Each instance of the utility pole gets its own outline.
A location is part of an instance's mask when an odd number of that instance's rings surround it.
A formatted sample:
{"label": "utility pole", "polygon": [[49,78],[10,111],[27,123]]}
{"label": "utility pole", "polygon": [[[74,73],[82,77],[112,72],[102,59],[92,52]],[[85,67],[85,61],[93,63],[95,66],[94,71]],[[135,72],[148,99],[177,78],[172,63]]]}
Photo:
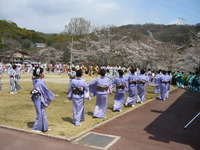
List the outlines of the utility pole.
{"label": "utility pole", "polygon": [[110,36],[110,26],[107,31],[108,31],[108,42],[109,48],[111,51],[111,47]]}
{"label": "utility pole", "polygon": [[71,35],[72,39],[71,47],[70,54],[70,69],[73,69],[71,68],[72,64],[72,56],[73,44],[73,34]]}
{"label": "utility pole", "polygon": [[[110,34],[110,28],[109,26],[107,30],[108,34],[108,45],[109,49],[108,52],[108,56],[110,56],[111,51],[111,47]],[[109,60],[111,58],[108,57],[106,61],[106,65],[110,63]]]}

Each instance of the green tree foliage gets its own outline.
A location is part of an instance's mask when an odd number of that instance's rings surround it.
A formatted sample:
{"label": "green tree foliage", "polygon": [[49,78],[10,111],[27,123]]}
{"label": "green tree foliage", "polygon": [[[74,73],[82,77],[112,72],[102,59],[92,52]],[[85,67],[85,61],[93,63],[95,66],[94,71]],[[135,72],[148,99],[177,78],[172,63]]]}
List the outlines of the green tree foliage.
{"label": "green tree foliage", "polygon": [[[18,27],[16,23],[4,20],[0,20],[0,37],[1,41],[3,38],[4,40],[8,39],[10,41],[14,41],[20,44],[18,44],[18,45],[22,45],[17,48],[29,48],[31,43],[36,43],[36,42],[40,43],[44,43],[46,39],[45,38],[45,37],[36,32],[32,30],[23,29]],[[16,47],[12,47],[12,45],[16,45],[16,44],[11,44],[10,46],[10,43],[4,43],[4,48],[7,47],[10,49],[16,48]],[[1,45],[0,48],[2,48]]]}
{"label": "green tree foliage", "polygon": [[0,20],[0,37],[13,38],[15,38],[14,34],[15,35],[19,35],[17,36],[21,38],[22,39],[28,39],[32,41],[33,42],[45,42],[45,38],[36,32],[32,30],[23,29],[18,27],[15,23],[6,21],[4,20]]}
{"label": "green tree foliage", "polygon": [[49,37],[46,41],[47,45],[50,46],[51,46],[56,43],[61,43],[69,41],[71,41],[71,37],[69,35],[65,34],[54,34],[53,36]]}
{"label": "green tree foliage", "polygon": [[28,39],[24,40],[23,40],[22,44],[23,48],[28,49],[31,47],[32,41]]}

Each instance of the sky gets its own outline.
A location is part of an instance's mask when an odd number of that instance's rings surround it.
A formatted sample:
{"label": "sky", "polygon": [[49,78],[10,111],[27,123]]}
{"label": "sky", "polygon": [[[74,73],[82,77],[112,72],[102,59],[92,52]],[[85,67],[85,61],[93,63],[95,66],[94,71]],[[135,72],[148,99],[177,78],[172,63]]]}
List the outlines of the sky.
{"label": "sky", "polygon": [[182,21],[186,24],[193,25],[200,23],[200,0],[0,0],[0,20],[6,20],[14,22],[21,28],[24,28],[37,31],[37,32],[50,33],[60,33],[64,31],[65,27],[70,21],[70,19],[75,18],[83,18],[88,21],[90,21],[93,26],[97,27],[114,25],[115,26],[119,26],[131,24],[144,24],[148,23],[161,24],[167,25],[177,23],[177,19]]}

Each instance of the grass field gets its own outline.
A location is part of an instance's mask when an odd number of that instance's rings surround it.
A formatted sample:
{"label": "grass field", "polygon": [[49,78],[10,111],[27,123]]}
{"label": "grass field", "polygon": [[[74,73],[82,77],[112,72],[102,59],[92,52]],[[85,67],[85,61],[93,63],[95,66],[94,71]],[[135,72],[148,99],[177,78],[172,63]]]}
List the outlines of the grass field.
{"label": "grass field", "polygon": [[[69,82],[69,77],[65,74],[60,75],[54,74],[45,74],[45,82],[48,88],[54,93],[60,95],[60,97],[54,100],[46,110],[50,131],[46,132],[45,134],[56,136],[60,136],[66,138],[70,138],[87,130],[99,124],[116,116],[125,112],[129,111],[135,108],[128,107],[124,107],[122,112],[112,112],[113,103],[114,93],[112,93],[109,97],[108,109],[106,119],[101,119],[92,117],[95,105],[95,97],[92,97],[92,100],[85,100],[85,121],[81,122],[82,126],[76,127],[72,122],[72,102],[67,99],[67,95],[66,93],[68,88]],[[21,82],[18,83],[22,88],[18,93],[13,95],[9,93],[9,83],[10,79],[9,79],[8,75],[4,74],[2,78],[3,88],[0,92],[0,124],[3,125],[19,128],[31,131],[33,124],[35,120],[36,116],[34,105],[30,98],[31,95],[29,94],[33,87],[31,77],[32,76],[25,73],[22,76]],[[157,97],[157,95],[153,93],[155,87],[151,86],[147,88],[146,102],[151,99]],[[89,83],[97,77],[91,77],[86,75],[82,77]],[[137,104],[136,106],[141,105]]]}

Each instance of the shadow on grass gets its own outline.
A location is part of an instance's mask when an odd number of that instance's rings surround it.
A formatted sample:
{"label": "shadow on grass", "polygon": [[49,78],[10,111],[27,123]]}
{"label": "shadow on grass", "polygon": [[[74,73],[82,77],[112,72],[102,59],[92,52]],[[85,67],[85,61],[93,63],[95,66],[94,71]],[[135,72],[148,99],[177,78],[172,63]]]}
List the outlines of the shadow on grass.
{"label": "shadow on grass", "polygon": [[62,117],[62,120],[68,122],[72,123],[73,125],[73,119],[69,117],[64,117],[66,118]]}
{"label": "shadow on grass", "polygon": [[34,124],[34,122],[28,122],[27,125],[28,128],[32,128]]}
{"label": "shadow on grass", "polygon": [[66,92],[62,92],[68,95],[70,93]]}
{"label": "shadow on grass", "polygon": [[59,134],[61,136],[65,136],[66,134],[64,132],[60,131]]}
{"label": "shadow on grass", "polygon": [[87,112],[88,115],[93,116],[93,112]]}
{"label": "shadow on grass", "polygon": [[113,111],[113,107],[108,107],[106,108]]}

